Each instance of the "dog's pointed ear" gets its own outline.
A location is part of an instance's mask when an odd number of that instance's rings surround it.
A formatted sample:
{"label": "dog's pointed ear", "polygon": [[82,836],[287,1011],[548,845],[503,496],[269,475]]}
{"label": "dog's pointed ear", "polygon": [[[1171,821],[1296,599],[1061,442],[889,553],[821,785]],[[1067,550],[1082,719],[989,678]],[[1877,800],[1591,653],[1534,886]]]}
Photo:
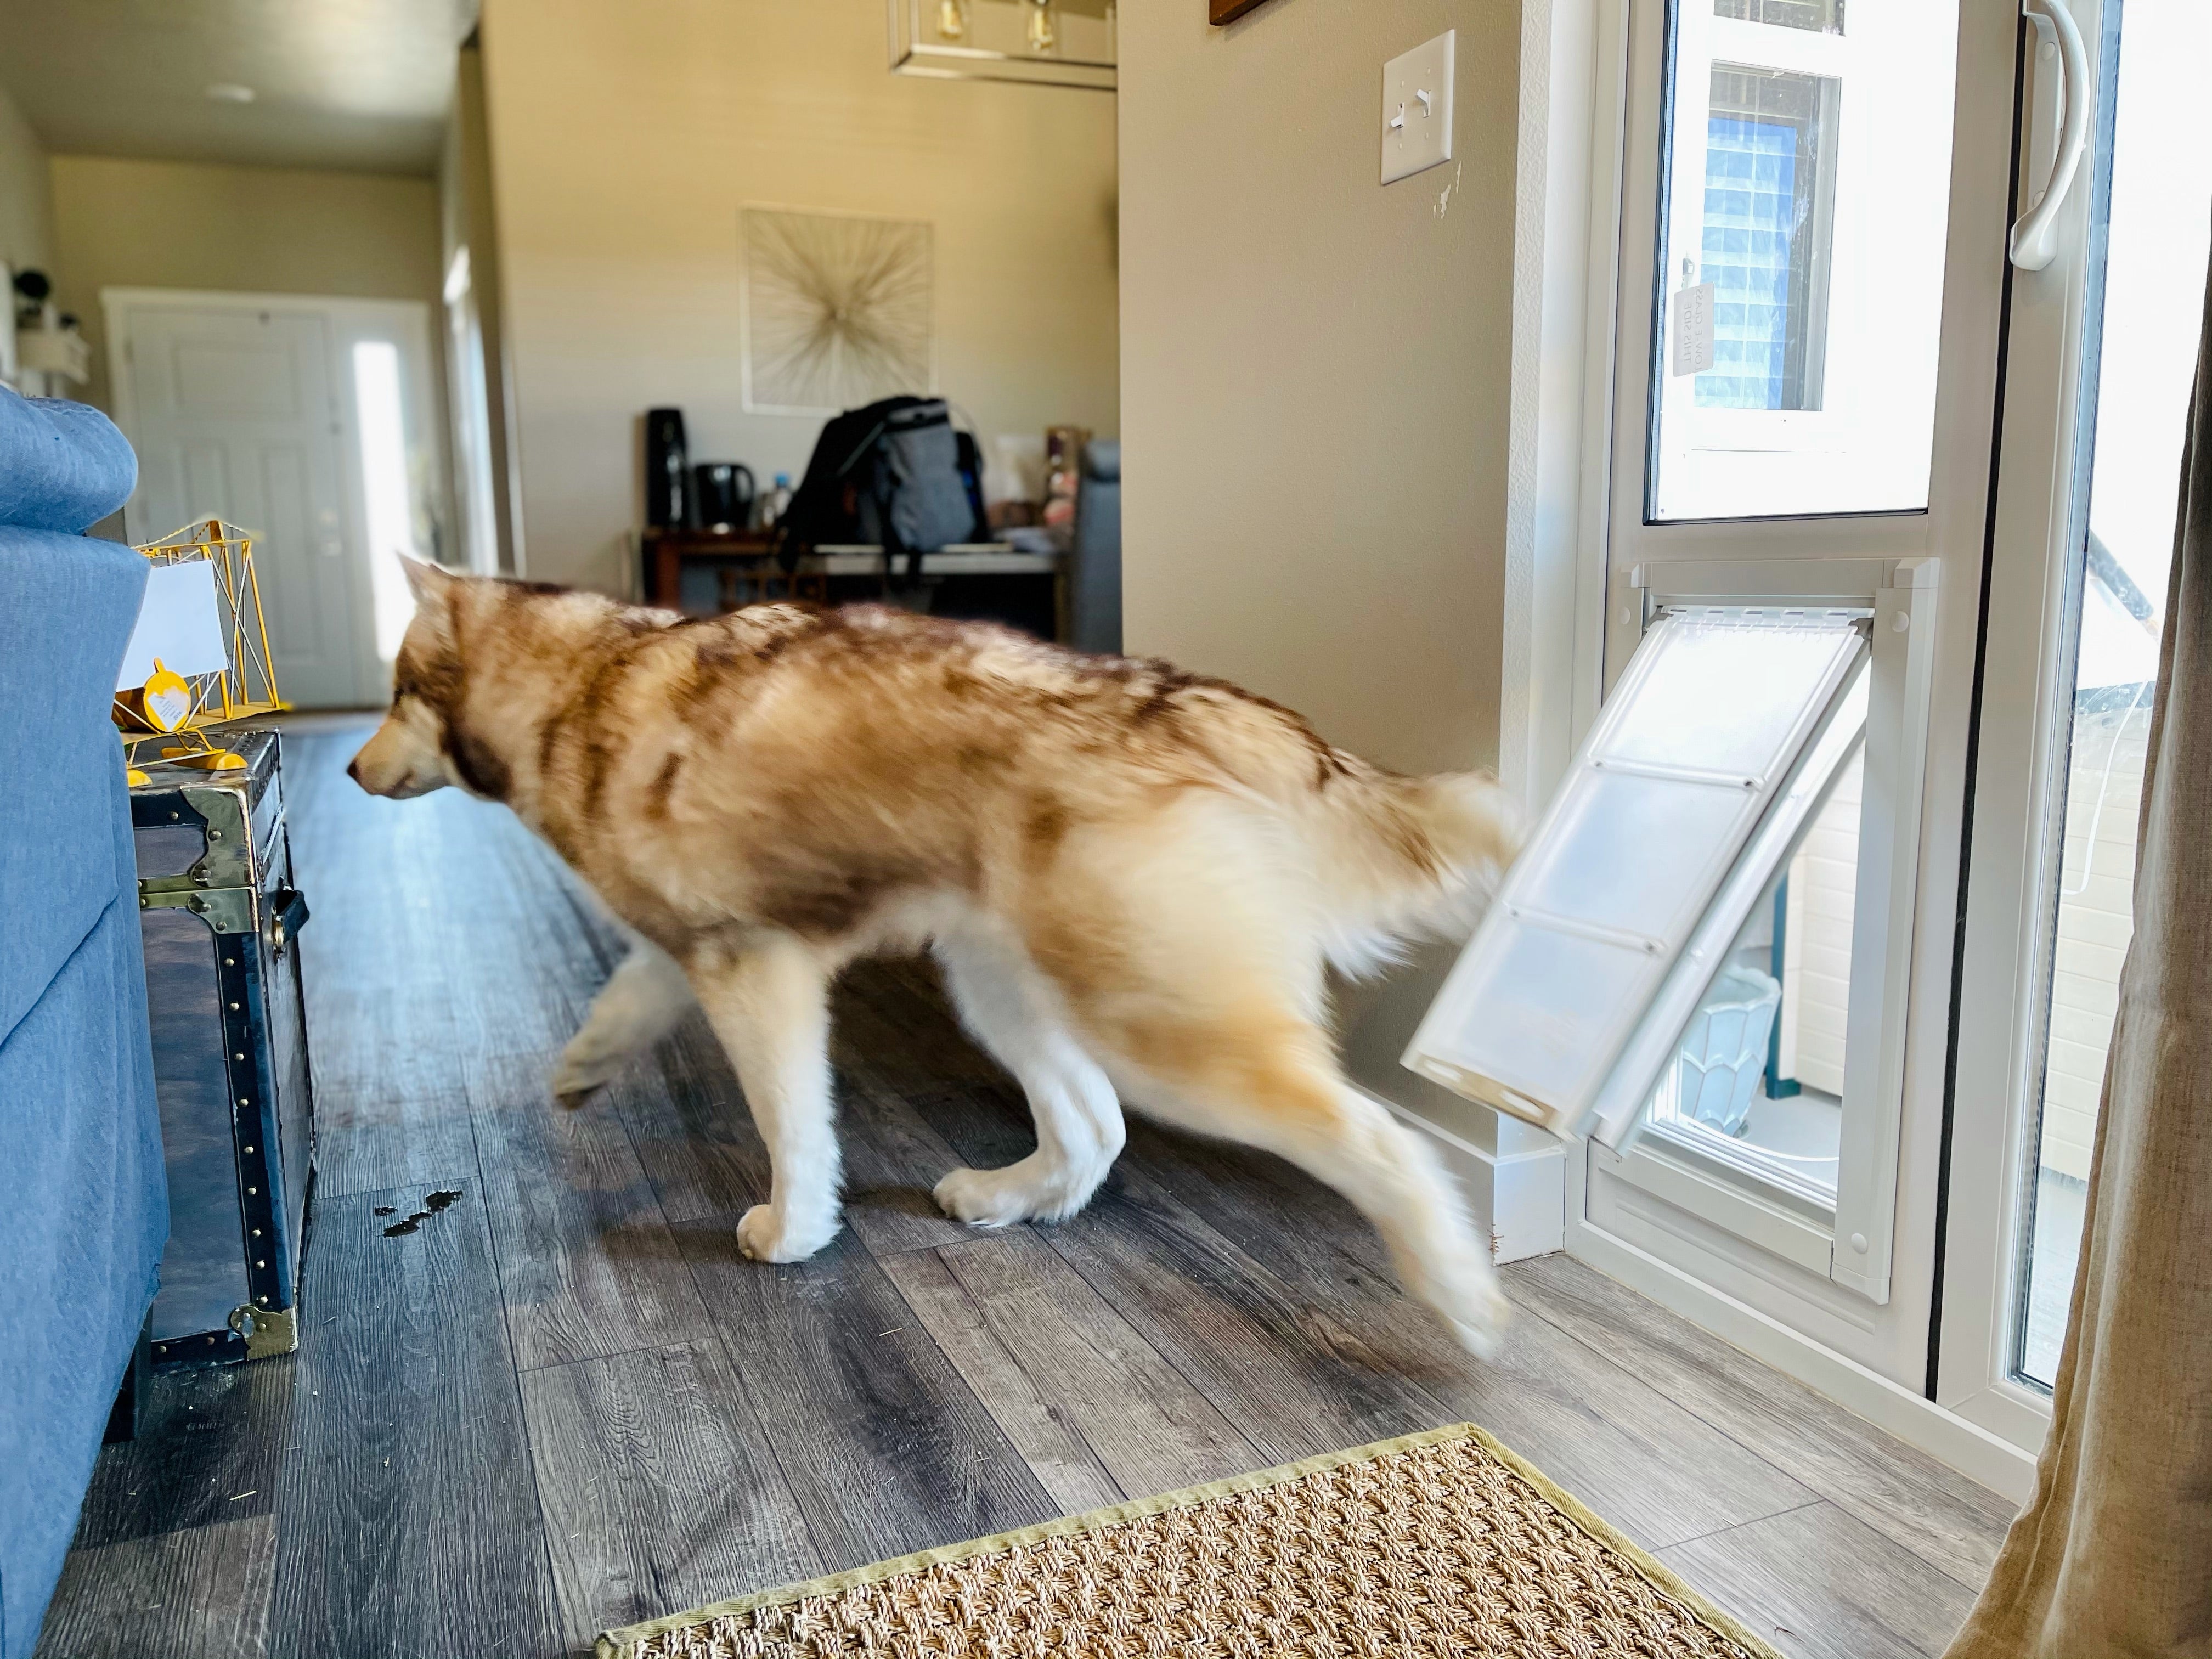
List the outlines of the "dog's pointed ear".
{"label": "dog's pointed ear", "polygon": [[417,605],[426,605],[446,599],[459,580],[437,565],[402,553],[398,561]]}

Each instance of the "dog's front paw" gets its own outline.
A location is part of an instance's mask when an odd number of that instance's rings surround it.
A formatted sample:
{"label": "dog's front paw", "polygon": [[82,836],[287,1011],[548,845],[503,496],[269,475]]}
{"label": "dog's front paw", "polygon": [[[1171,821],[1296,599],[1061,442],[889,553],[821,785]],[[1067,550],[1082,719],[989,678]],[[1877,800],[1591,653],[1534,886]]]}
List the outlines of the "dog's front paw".
{"label": "dog's front paw", "polygon": [[777,1214],[772,1204],[752,1206],[739,1220],[736,1231],[740,1249],[750,1260],[775,1263],[805,1261],[829,1243],[840,1229],[834,1216],[825,1222],[803,1226]]}
{"label": "dog's front paw", "polygon": [[982,1228],[1003,1227],[1034,1218],[1060,1218],[1069,1209],[1064,1182],[1040,1177],[1033,1158],[998,1170],[956,1169],[942,1179],[933,1191],[935,1200],[947,1216]]}
{"label": "dog's front paw", "polygon": [[595,1054],[578,1041],[572,1041],[564,1050],[550,1080],[550,1090],[556,1102],[565,1109],[574,1109],[581,1107],[596,1097],[621,1069],[624,1058]]}

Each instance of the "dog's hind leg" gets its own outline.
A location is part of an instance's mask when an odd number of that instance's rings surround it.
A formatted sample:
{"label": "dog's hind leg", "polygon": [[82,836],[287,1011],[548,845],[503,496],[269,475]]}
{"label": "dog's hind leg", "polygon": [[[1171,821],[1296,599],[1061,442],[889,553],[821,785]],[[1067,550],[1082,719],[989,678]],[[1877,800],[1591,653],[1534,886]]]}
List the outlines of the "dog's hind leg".
{"label": "dog's hind leg", "polygon": [[1056,992],[1017,947],[979,936],[942,936],[933,947],[963,1025],[1024,1089],[1038,1135],[1036,1151],[1010,1166],[991,1170],[956,1169],[934,1188],[937,1201],[948,1215],[981,1225],[1004,1225],[1028,1219],[1058,1221],[1079,1212],[1102,1182],[1124,1144],[1125,1125],[1113,1085],[1070,1032]]}
{"label": "dog's hind leg", "polygon": [[763,1261],[793,1261],[808,1258],[836,1236],[839,1227],[840,1156],[835,1133],[827,1043],[829,1031],[828,974],[823,963],[798,939],[771,935],[734,954],[709,950],[694,957],[687,967],[690,981],[732,1062],[772,1163],[769,1201],[750,1209],[738,1223],[737,1238],[746,1255]]}
{"label": "dog's hind leg", "polygon": [[1138,1069],[1127,1085],[1144,1110],[1187,1128],[1261,1147],[1297,1165],[1351,1200],[1382,1233],[1406,1289],[1443,1316],[1463,1346],[1480,1355],[1492,1353],[1510,1314],[1495,1279],[1488,1241],[1476,1235],[1455,1187],[1421,1139],[1399,1123],[1386,1109],[1343,1079],[1323,1033],[1285,1009],[1278,1019],[1166,1023],[1131,1032],[1126,1051]]}
{"label": "dog's hind leg", "polygon": [[665,952],[639,938],[595,1000],[586,1022],[564,1048],[551,1082],[551,1091],[562,1106],[573,1109],[583,1105],[618,1073],[626,1062],[672,1030],[696,1001],[681,968]]}
{"label": "dog's hind leg", "polygon": [[1494,1279],[1490,1246],[1471,1224],[1457,1192],[1420,1138],[1344,1078],[1326,1030],[1322,945],[1333,928],[1308,855],[1273,815],[1224,793],[1187,789],[1145,816],[1066,837],[1026,917],[1031,949],[1100,1061],[1134,1108],[1206,1134],[1237,1140],[1282,1156],[1346,1197],[1382,1235],[1407,1289],[1442,1315],[1464,1345],[1480,1352],[1492,1346],[1510,1312]]}

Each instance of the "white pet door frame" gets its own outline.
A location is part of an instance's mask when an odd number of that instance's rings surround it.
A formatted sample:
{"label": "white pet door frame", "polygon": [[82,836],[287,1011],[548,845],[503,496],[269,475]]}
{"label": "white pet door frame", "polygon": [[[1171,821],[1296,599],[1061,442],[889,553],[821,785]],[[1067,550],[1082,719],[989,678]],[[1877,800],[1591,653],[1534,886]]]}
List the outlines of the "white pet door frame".
{"label": "white pet door frame", "polygon": [[[1889,1297],[1911,932],[1934,648],[1937,562],[1930,558],[1655,562],[1631,573],[1645,623],[1609,699],[1544,817],[1414,1037],[1404,1063],[1455,1091],[1565,1135],[1588,1135],[1593,1165],[1879,1304]],[[1747,918],[1797,849],[1838,781],[1863,750],[1833,1198],[1766,1171],[1713,1136],[1680,1133],[1653,1120],[1652,1102]]]}

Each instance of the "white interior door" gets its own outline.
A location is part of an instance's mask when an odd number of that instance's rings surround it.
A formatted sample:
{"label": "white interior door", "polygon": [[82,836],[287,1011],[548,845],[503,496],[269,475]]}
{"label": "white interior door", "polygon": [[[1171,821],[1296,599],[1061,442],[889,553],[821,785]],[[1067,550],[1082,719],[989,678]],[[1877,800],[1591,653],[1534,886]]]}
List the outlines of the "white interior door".
{"label": "white interior door", "polygon": [[278,684],[286,700],[305,707],[355,707],[372,701],[373,690],[362,683],[348,521],[343,410],[332,380],[331,322],[313,312],[262,310],[178,301],[131,301],[121,315],[122,390],[141,478],[125,515],[131,539],[148,542],[194,520],[216,517],[259,533],[254,556]]}
{"label": "white interior door", "polygon": [[288,703],[304,708],[370,708],[386,699],[392,659],[411,607],[398,560],[443,558],[450,544],[446,421],[428,307],[425,302],[145,289],[104,290],[118,423],[140,456],[140,485],[125,510],[129,535],[143,542],[195,519],[219,516],[258,533],[255,556],[280,691]]}

